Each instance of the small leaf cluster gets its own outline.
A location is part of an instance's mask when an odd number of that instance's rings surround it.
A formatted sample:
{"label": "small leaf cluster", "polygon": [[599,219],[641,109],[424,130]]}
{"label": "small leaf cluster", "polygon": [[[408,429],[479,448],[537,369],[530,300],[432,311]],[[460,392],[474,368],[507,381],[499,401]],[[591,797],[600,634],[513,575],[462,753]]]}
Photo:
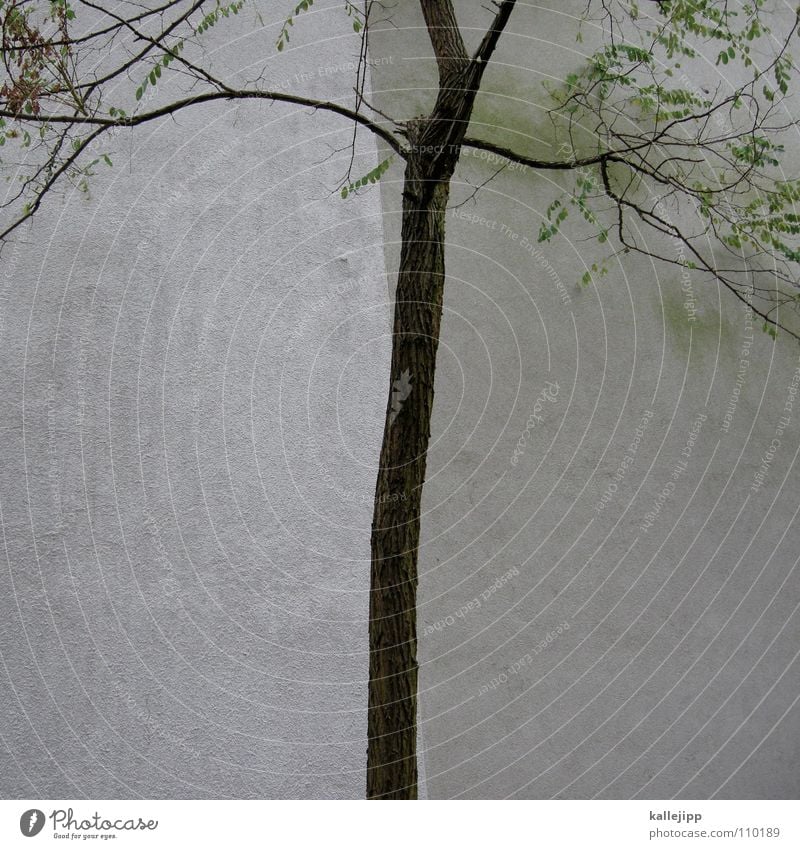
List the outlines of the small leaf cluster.
{"label": "small leaf cluster", "polygon": [[[289,29],[294,25],[294,18],[298,16],[302,13],[309,10],[313,4],[313,0],[302,0],[295,6],[292,14],[286,18],[283,24],[278,38],[276,41],[276,47],[279,52],[284,50],[290,39]],[[346,0],[344,5],[347,16],[352,18],[352,27],[355,33],[359,33],[363,30],[365,23],[363,14],[353,3]]]}
{"label": "small leaf cluster", "polygon": [[[185,40],[181,39],[174,44],[168,52],[163,53],[151,67],[143,82],[136,89],[135,96],[137,101],[141,99],[149,85],[156,86],[162,74],[162,70],[168,68],[170,64],[178,58],[185,45]],[[216,24],[220,19],[229,17],[238,14],[244,5],[244,0],[239,0],[224,6],[217,0],[217,6],[202,18],[200,22],[194,29],[195,35],[201,35]]]}
{"label": "small leaf cluster", "polygon": [[288,43],[290,39],[289,32],[289,28],[293,26],[294,22],[294,18],[304,12],[308,11],[313,4],[313,0],[301,0],[295,7],[292,14],[286,18],[276,43],[277,50],[281,52]]}
{"label": "small leaf cluster", "polygon": [[575,94],[591,89],[596,97],[602,101],[606,100],[616,85],[628,86],[637,84],[633,74],[638,67],[651,66],[654,60],[652,52],[628,43],[606,45],[590,57],[586,66],[582,71],[566,74],[563,88],[555,90],[548,88],[550,95],[571,112],[575,112],[579,107],[572,99]]}
{"label": "small leaf cluster", "polygon": [[344,199],[357,190],[369,184],[377,183],[390,166],[394,158],[394,154],[380,163],[372,170],[357,180],[343,187],[341,191],[341,197]]}
{"label": "small leaf cluster", "polygon": [[354,32],[360,33],[364,26],[364,22],[362,19],[362,14],[353,3],[348,0],[345,4],[346,12],[348,16],[353,18],[352,25]]}
{"label": "small leaf cluster", "polygon": [[584,286],[589,286],[593,280],[608,274],[608,268],[604,262],[598,263],[594,262],[586,272],[585,271],[581,278],[581,284]]}
{"label": "small leaf cluster", "polygon": [[[578,169],[575,183],[577,191],[564,194],[571,206],[576,207],[587,222],[597,228],[596,236],[600,244],[605,244],[608,236],[607,229],[601,226],[597,217],[590,207],[589,203],[592,197],[596,196],[602,190],[594,174],[587,168]],[[561,225],[569,215],[569,209],[562,199],[557,198],[547,207],[545,215],[546,221],[541,223],[537,242],[549,242],[559,232]]]}
{"label": "small leaf cluster", "polygon": [[168,67],[173,61],[177,59],[184,46],[184,41],[180,40],[171,48],[169,53],[163,53],[153,65],[144,80],[137,88],[135,93],[135,97],[137,101],[141,99],[149,84],[155,87],[162,74],[162,70]]}
{"label": "small leaf cluster", "polygon": [[204,16],[201,21],[195,29],[195,35],[201,35],[212,27],[222,18],[227,18],[231,15],[237,15],[244,5],[244,0],[238,0],[238,2],[233,2],[227,5],[221,5],[218,0],[216,8]]}

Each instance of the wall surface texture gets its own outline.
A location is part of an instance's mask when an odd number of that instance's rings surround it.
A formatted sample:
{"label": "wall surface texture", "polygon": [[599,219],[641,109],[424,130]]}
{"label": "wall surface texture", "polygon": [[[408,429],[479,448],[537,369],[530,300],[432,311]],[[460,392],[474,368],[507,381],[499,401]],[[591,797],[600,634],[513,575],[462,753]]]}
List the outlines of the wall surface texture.
{"label": "wall surface texture", "polygon": [[[97,172],[88,198],[67,186],[4,251],[0,279],[0,466],[0,796],[40,798],[223,798],[360,797],[364,790],[369,528],[388,377],[390,295],[397,265],[401,168],[395,162],[380,185],[342,201],[336,191],[349,163],[352,129],[339,118],[284,105],[227,104],[194,109],[108,143],[115,167]],[[549,245],[535,240],[544,211],[568,178],[507,168],[468,152],[457,171],[448,218],[447,285],[420,559],[421,755],[424,792],[430,797],[797,798],[800,721],[798,673],[800,401],[780,426],[797,384],[798,348],[784,338],[774,342],[715,286],[629,256],[598,284],[582,288],[577,281],[598,250],[577,224]],[[520,4],[488,73],[471,132],[554,158],[557,140],[545,115],[544,79],[562,79],[591,47],[575,43],[576,19],[585,2]],[[283,8],[259,21],[251,6],[209,36],[206,59],[229,76],[350,102],[358,40],[338,3],[321,1],[296,21],[289,51],[274,52]],[[371,102],[400,119],[430,108],[435,68],[416,3],[385,4],[371,40]],[[459,0],[456,11],[473,47],[490,21],[485,4]],[[358,134],[353,174],[367,173],[385,154],[367,134]],[[772,454],[762,486],[751,486],[767,452]]]}
{"label": "wall surface texture", "polygon": [[[589,230],[570,218],[562,235],[549,244],[536,241],[546,207],[568,183],[555,172],[528,173],[467,151],[456,174],[447,226],[447,283],[420,559],[421,738],[430,797],[603,798],[796,798],[800,792],[798,676],[798,582],[800,409],[795,400],[787,427],[780,426],[797,388],[798,347],[785,338],[774,344],[723,291],[701,280],[685,287],[679,270],[626,256],[597,284],[581,287],[580,276],[601,253]],[[580,66],[597,41],[591,24],[576,43],[577,21],[585,2],[518,4],[485,78],[470,133],[544,159],[559,157],[543,82],[555,83]],[[387,23],[372,39],[374,100],[394,117],[407,118],[431,108],[436,71],[417,3],[387,6]],[[397,268],[399,167],[383,183],[388,270]],[[454,4],[469,48],[475,49],[492,16],[490,6],[463,0]],[[750,489],[779,428],[781,441],[758,492]],[[713,60],[697,85],[726,84]]]}
{"label": "wall surface texture", "polygon": [[[119,134],[108,146],[115,167],[98,171],[88,198],[71,189],[52,199],[2,256],[2,403],[0,625],[0,797],[356,797],[364,794],[369,528],[388,372],[388,320],[379,195],[345,205],[336,188],[347,167],[352,130],[347,121],[289,106],[229,104],[193,109],[132,134]],[[237,82],[258,77],[317,96],[349,99],[358,40],[338,5],[322,4],[295,33],[306,48],[277,56],[277,18],[259,23],[251,7],[209,32],[207,59]],[[355,168],[366,172],[378,162],[372,137],[359,136]],[[133,97],[133,82],[114,96]]]}

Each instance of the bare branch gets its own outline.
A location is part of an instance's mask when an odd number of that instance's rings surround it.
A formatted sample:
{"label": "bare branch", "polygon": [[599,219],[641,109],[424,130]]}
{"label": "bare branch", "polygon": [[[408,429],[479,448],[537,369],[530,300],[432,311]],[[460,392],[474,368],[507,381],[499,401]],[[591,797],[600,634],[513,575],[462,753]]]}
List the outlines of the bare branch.
{"label": "bare branch", "polygon": [[150,111],[123,117],[106,117],[98,115],[79,116],[55,114],[41,114],[37,115],[21,114],[0,108],[0,117],[33,124],[50,124],[67,123],[77,126],[98,126],[106,128],[117,127],[124,128],[137,126],[165,116],[172,115],[188,107],[216,101],[261,100],[290,103],[336,114],[355,122],[368,129],[389,144],[396,153],[404,156],[405,152],[399,140],[390,132],[366,116],[337,103],[284,92],[261,90],[242,90],[225,87],[222,91],[207,92],[175,101]]}

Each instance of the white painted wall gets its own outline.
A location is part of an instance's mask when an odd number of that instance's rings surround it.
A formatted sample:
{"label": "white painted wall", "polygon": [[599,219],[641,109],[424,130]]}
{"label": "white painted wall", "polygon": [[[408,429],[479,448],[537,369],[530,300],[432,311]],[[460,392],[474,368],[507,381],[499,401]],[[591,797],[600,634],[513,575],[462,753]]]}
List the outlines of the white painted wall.
{"label": "white painted wall", "polygon": [[[0,575],[0,797],[357,797],[363,794],[366,723],[367,621],[371,500],[382,426],[389,340],[379,195],[345,204],[334,190],[346,167],[351,129],[346,121],[288,106],[227,104],[196,109],[112,140],[113,168],[97,172],[87,199],[68,189],[51,198],[3,256],[0,391],[3,429],[0,501],[3,541]],[[300,48],[276,55],[277,18],[257,22],[252,6],[208,32],[208,59],[236,80],[257,75],[262,64],[275,84],[302,73],[298,88],[318,97],[348,97],[352,77],[343,66],[358,48],[349,20],[334,3],[321,3],[294,30]],[[374,168],[377,153],[370,137],[358,136],[356,169]],[[133,82],[116,95],[132,98]]]}
{"label": "white painted wall", "polygon": [[[364,793],[369,523],[388,372],[388,294],[396,266],[400,171],[395,167],[380,186],[344,203],[333,193],[347,161],[348,127],[335,119],[285,107],[248,104],[199,109],[113,141],[114,168],[95,177],[89,200],[69,191],[50,201],[2,259],[2,428],[0,616],[0,795],[7,797],[354,797]],[[423,780],[430,797],[797,797],[797,675],[798,411],[794,411],[761,491],[749,491],[791,389],[799,351],[784,339],[774,345],[713,287],[697,284],[698,319],[690,325],[675,272],[636,261],[616,266],[603,284],[582,290],[575,284],[593,251],[580,228],[548,246],[535,245],[541,215],[562,182],[508,170],[467,200],[494,169],[472,156],[458,170],[448,228],[448,282],[423,530],[420,631]],[[572,27],[582,3],[545,3],[518,7],[491,70],[474,127],[541,152],[548,142],[539,83],[581,60]],[[274,54],[279,12],[261,26],[250,9],[209,34],[208,58],[234,76],[297,83],[316,96],[349,96],[356,40],[337,3],[318,2],[295,28],[291,51]],[[386,6],[387,24],[373,36],[372,100],[403,118],[430,105],[433,64],[415,3]],[[705,417],[686,469],[651,529],[640,530],[702,413]],[[649,411],[633,463],[603,511],[595,510]],[[489,21],[483,5],[464,1],[456,7],[473,45]],[[722,427],[746,345],[749,364],[730,427]],[[383,156],[367,136],[358,138],[360,174]],[[525,427],[548,380],[558,385],[534,429]]]}

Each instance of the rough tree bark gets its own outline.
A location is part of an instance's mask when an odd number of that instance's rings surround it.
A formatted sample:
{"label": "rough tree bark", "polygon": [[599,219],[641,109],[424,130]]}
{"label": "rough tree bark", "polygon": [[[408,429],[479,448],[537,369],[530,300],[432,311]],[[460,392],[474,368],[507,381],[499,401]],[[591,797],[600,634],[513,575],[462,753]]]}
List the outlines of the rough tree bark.
{"label": "rough tree bark", "polygon": [[393,385],[410,385],[410,394],[403,400],[390,389],[377,484],[372,536],[372,564],[370,610],[370,664],[368,734],[370,740],[367,795],[371,798],[417,798],[416,732],[416,703],[417,683],[416,626],[417,552],[420,524],[420,502],[425,473],[433,399],[434,377],[444,290],[444,230],[449,184],[439,184],[425,207],[416,208],[414,198],[423,185],[415,174],[418,164],[411,158],[408,163],[402,227],[403,245],[396,295],[391,372]]}
{"label": "rough tree bark", "polygon": [[421,505],[434,392],[434,379],[445,283],[444,241],[446,213],[450,184],[486,64],[514,6],[514,0],[501,3],[493,23],[473,58],[468,56],[449,0],[420,0],[439,69],[439,92],[431,115],[408,122],[405,129],[409,145],[404,181],[401,256],[395,300],[390,387],[376,489],[371,542],[370,645],[368,728],[367,798],[417,799],[416,713],[418,672],[416,630],[417,561]]}

